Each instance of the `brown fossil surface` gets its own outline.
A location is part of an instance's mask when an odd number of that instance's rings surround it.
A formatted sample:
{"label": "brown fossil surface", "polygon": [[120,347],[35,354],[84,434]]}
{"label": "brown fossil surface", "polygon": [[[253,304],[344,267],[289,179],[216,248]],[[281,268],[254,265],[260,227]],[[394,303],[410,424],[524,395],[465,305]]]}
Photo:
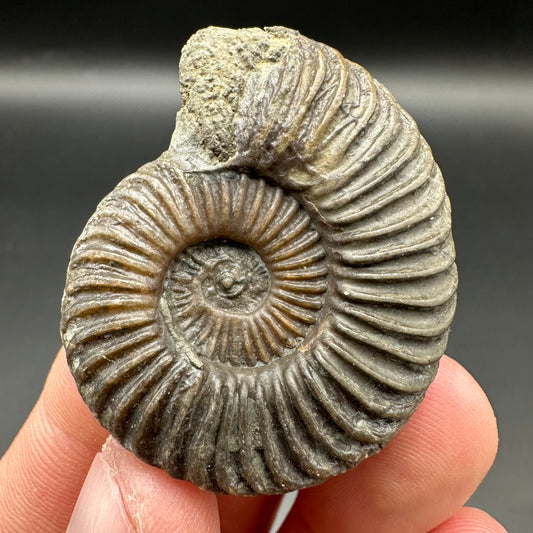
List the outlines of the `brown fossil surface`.
{"label": "brown fossil surface", "polygon": [[179,68],[182,100],[169,150],[124,179],[98,206],[72,250],[63,300],[61,329],[69,364],[82,396],[101,424],[141,459],[210,491],[234,494],[278,494],[314,485],[353,467],[381,448],[398,432],[419,405],[437,370],[454,312],[457,281],[449,206],[441,173],[411,117],[395,101],[391,94],[362,67],[342,57],[336,50],[282,27],[235,30],[209,27],[194,34],[184,48]]}

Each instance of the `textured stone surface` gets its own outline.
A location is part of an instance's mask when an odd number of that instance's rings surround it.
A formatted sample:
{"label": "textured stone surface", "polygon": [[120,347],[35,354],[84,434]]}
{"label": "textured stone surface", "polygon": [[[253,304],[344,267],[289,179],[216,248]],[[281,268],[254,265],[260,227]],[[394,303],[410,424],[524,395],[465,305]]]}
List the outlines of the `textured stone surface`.
{"label": "textured stone surface", "polygon": [[100,203],[74,247],[67,275],[61,328],[69,362],[81,394],[97,418],[121,443],[144,460],[210,491],[238,494],[279,493],[313,485],[350,468],[380,449],[397,433],[417,407],[435,375],[455,308],[456,275],[449,206],[441,174],[414,122],[387,91],[361,67],[343,58],[337,51],[284,28],[235,30],[208,28],[195,34],[184,48],[179,70],[183,100],[169,150],[125,179]]}

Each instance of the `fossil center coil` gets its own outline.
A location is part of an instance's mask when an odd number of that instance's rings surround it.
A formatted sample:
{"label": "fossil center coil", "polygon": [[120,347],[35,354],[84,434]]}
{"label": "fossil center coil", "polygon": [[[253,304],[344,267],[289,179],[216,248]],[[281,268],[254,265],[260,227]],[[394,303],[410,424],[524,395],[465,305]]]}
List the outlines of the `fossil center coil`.
{"label": "fossil center coil", "polygon": [[325,299],[327,266],[319,234],[314,228],[310,218],[294,198],[260,180],[241,175],[238,179],[229,180],[225,196],[221,196],[220,183],[207,177],[202,185],[202,195],[208,195],[190,209],[204,213],[201,220],[207,235],[219,237],[190,245],[178,253],[168,270],[161,297],[171,319],[167,324],[175,338],[187,340],[191,350],[203,359],[220,361],[233,366],[253,366],[286,355],[300,345],[309,329],[317,320]]}

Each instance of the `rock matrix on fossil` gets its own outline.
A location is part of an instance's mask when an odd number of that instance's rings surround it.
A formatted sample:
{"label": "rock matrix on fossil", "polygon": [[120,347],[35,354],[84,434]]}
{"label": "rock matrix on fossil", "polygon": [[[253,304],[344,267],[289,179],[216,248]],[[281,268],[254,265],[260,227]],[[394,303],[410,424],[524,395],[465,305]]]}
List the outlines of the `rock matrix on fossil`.
{"label": "rock matrix on fossil", "polygon": [[343,58],[337,51],[286,28],[276,27],[263,30],[208,28],[195,33],[184,48],[180,64],[182,104],[169,150],[125,179],[101,202],[73,248],[62,306],[62,335],[71,369],[84,400],[104,427],[139,458],[210,491],[235,494],[271,494],[305,488],[351,468],[386,445],[415,411],[435,375],[454,312],[457,281],[449,206],[441,174],[412,118],[394,100],[390,93],[363,68]]}

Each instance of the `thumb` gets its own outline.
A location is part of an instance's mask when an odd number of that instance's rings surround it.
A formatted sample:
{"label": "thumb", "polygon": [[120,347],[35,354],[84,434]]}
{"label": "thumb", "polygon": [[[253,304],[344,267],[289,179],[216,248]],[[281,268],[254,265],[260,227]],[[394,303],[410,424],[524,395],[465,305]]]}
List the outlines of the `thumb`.
{"label": "thumb", "polygon": [[220,531],[217,504],[215,496],[201,490],[187,482],[173,479],[163,471],[145,464],[123,448],[110,437],[94,459],[78,499],[66,533],[133,533],[137,532],[180,533],[198,532],[213,533]]}

